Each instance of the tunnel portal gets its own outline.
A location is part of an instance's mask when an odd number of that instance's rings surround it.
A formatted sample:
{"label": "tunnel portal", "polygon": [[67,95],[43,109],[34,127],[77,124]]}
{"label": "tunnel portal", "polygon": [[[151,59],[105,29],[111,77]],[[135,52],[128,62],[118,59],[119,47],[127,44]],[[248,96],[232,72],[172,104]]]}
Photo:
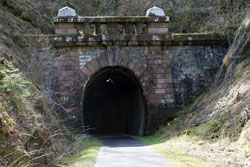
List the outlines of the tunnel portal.
{"label": "tunnel portal", "polygon": [[145,106],[145,102],[140,83],[132,71],[126,68],[120,67],[107,67],[100,70],[93,75],[90,79],[85,89],[83,99],[83,107],[84,125],[87,130],[90,134],[99,135],[113,135],[119,134],[144,135],[144,120],[146,107]]}

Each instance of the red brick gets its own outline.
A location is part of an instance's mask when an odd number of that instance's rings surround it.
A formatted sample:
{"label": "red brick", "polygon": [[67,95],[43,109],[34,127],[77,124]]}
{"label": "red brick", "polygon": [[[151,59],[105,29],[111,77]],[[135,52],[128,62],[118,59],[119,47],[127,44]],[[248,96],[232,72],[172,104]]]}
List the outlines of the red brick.
{"label": "red brick", "polygon": [[63,62],[62,61],[61,65],[77,65],[75,62],[71,61],[69,61],[65,62],[67,61]]}
{"label": "red brick", "polygon": [[91,64],[94,68],[96,72],[99,68],[100,70],[100,67],[97,60],[95,58],[91,63]]}
{"label": "red brick", "polygon": [[92,73],[90,70],[85,67],[83,67],[81,71],[88,76],[90,76]]}
{"label": "red brick", "polygon": [[133,62],[130,62],[128,66],[129,68],[129,69],[133,70],[133,69],[137,62],[135,61],[131,61]]}
{"label": "red brick", "polygon": [[67,75],[73,76],[74,74],[74,72],[72,71],[59,71],[58,74],[60,76],[69,76]]}
{"label": "red brick", "polygon": [[152,65],[153,64],[153,60],[151,59],[149,59],[148,62],[149,65]]}
{"label": "red brick", "polygon": [[66,56],[61,56],[61,57],[57,59],[57,62],[61,63],[62,62],[78,62],[78,57],[72,57],[68,55]]}
{"label": "red brick", "polygon": [[86,66],[88,70],[92,73],[94,73],[96,71],[92,64],[90,63],[89,62]]}
{"label": "red brick", "polygon": [[164,79],[164,74],[157,74],[157,78],[160,79]]}
{"label": "red brick", "polygon": [[149,104],[155,104],[156,102],[156,100],[154,99],[149,99]]}
{"label": "red brick", "polygon": [[78,70],[76,65],[63,65],[63,70],[68,71],[77,71]]}
{"label": "red brick", "polygon": [[169,53],[169,51],[162,51],[161,54],[166,55],[170,54]]}
{"label": "red brick", "polygon": [[156,99],[160,99],[165,98],[165,94],[156,94]]}
{"label": "red brick", "polygon": [[165,89],[155,89],[155,93],[158,94],[165,94]]}
{"label": "red brick", "polygon": [[98,63],[100,68],[105,67],[103,61],[102,57],[100,57],[96,58],[96,59]]}
{"label": "red brick", "polygon": [[73,87],[74,83],[74,81],[66,81],[63,83],[64,87]]}
{"label": "red brick", "polygon": [[75,79],[75,77],[71,76],[60,76],[59,80],[64,81],[74,81]]}
{"label": "red brick", "polygon": [[75,24],[73,23],[57,23],[56,26],[57,29],[70,29],[75,28]]}
{"label": "red brick", "polygon": [[153,60],[154,59],[153,55],[148,55],[148,60]]}
{"label": "red brick", "polygon": [[56,34],[76,34],[77,33],[77,29],[57,29],[55,30]]}
{"label": "red brick", "polygon": [[174,84],[170,83],[165,84],[167,85],[167,88],[173,89],[173,85]]}
{"label": "red brick", "polygon": [[160,89],[164,88],[164,85],[162,84],[156,84],[156,88]]}

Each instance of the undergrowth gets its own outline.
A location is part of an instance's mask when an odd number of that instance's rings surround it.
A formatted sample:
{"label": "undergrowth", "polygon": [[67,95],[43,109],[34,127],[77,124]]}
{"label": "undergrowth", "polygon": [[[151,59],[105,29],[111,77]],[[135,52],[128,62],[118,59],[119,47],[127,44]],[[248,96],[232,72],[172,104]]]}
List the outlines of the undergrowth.
{"label": "undergrowth", "polygon": [[76,138],[74,133],[70,131],[59,120],[55,112],[54,103],[51,99],[46,97],[40,90],[24,77],[20,71],[13,67],[11,63],[6,58],[2,59],[0,54],[0,57],[4,63],[0,65],[0,141],[0,166],[12,167],[41,166],[54,166],[60,162],[66,155],[70,154],[75,150],[72,143],[74,143]]}
{"label": "undergrowth", "polygon": [[68,156],[63,160],[62,167],[79,167],[77,166],[86,167],[93,167],[98,151],[99,153],[100,146],[100,142],[98,139],[90,137],[91,136],[81,136],[75,141],[77,141],[74,146],[78,150],[72,155]]}
{"label": "undergrowth", "polygon": [[26,87],[29,83],[30,84],[24,77],[19,74],[14,74],[7,75],[1,80],[0,85],[0,92],[3,93],[8,94],[8,100],[14,104],[15,104],[17,109],[20,111],[24,110],[27,111],[29,110],[26,107],[25,99],[29,97],[31,93],[30,92],[28,89],[25,89],[25,85]]}

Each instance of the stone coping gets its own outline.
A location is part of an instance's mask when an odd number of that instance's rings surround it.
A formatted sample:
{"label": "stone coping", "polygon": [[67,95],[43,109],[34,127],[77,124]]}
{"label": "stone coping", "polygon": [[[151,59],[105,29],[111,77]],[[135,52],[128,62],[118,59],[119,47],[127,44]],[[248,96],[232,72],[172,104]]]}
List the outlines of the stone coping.
{"label": "stone coping", "polygon": [[54,19],[54,23],[94,23],[103,23],[101,24],[110,23],[144,23],[157,22],[161,23],[162,22],[168,22],[170,21],[170,17],[168,16],[156,16],[152,17],[142,16],[90,16],[86,17],[80,16],[77,16],[73,17],[55,17]]}
{"label": "stone coping", "polygon": [[33,34],[25,35],[26,38],[33,37],[31,38],[40,37],[49,38],[56,46],[60,46],[64,47],[71,46],[105,46],[109,45],[128,46],[179,46],[202,45],[218,45],[227,44],[227,43],[223,35],[214,33],[207,34],[191,33],[186,34],[178,34],[156,35],[151,34],[129,35],[115,35],[111,36],[105,35],[70,35],[48,34]]}

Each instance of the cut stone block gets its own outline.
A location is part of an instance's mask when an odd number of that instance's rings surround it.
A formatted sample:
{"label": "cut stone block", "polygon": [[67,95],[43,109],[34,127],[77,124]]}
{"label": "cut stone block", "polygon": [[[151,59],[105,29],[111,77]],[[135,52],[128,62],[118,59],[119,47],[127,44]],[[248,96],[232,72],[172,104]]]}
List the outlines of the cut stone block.
{"label": "cut stone block", "polygon": [[168,24],[166,23],[149,23],[148,26],[148,33],[153,34],[164,34],[168,33]]}
{"label": "cut stone block", "polygon": [[67,6],[61,9],[59,9],[57,17],[72,17],[76,16],[76,11],[73,9]]}
{"label": "cut stone block", "polygon": [[165,14],[163,10],[164,9],[159,8],[155,6],[147,10],[146,16],[165,16]]}

